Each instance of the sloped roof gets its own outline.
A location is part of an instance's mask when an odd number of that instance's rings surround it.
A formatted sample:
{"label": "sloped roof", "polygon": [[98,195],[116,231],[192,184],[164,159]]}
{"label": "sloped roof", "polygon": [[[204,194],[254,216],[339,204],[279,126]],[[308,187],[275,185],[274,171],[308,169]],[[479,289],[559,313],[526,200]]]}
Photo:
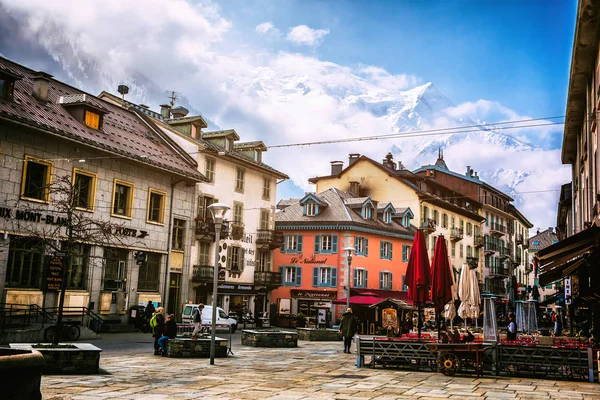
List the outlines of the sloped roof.
{"label": "sloped roof", "polygon": [[529,251],[538,251],[546,248],[557,242],[558,242],[558,238],[556,234],[552,228],[550,228],[537,234],[529,238],[528,243],[529,241]]}
{"label": "sloped roof", "polygon": [[[40,102],[32,95],[33,87],[33,77],[36,72],[4,58],[0,58],[0,68],[21,76],[15,83],[13,100],[0,98],[0,118],[29,126],[59,137],[136,162],[155,167],[197,181],[203,181],[207,179],[198,171],[196,162],[174,143],[170,142],[158,133],[156,127],[148,124],[135,113],[86,93],[54,79],[49,79],[48,102]],[[99,108],[106,112],[103,116],[102,130],[93,129],[80,122],[75,120],[59,100],[61,96],[91,102],[95,108]]]}
{"label": "sloped roof", "polygon": [[250,142],[246,142],[234,143],[234,148],[235,150],[256,149],[263,151],[267,151],[267,146],[261,141],[254,141]]}
{"label": "sloped roof", "polygon": [[206,139],[215,138],[226,137],[231,136],[235,137],[235,140],[239,140],[240,138],[236,131],[233,129],[226,129],[228,130],[210,131],[206,132],[202,132],[202,137]]}
{"label": "sloped roof", "polygon": [[368,228],[375,230],[414,237],[415,228],[411,227],[405,227],[395,221],[391,223],[385,223],[380,220],[365,219],[356,211],[346,204],[346,201],[357,198],[350,193],[333,188],[317,194],[318,198],[329,205],[321,210],[318,215],[312,216],[305,216],[303,208],[299,201],[289,205],[274,215],[276,227],[308,225],[312,226],[317,225],[327,226],[332,224]]}

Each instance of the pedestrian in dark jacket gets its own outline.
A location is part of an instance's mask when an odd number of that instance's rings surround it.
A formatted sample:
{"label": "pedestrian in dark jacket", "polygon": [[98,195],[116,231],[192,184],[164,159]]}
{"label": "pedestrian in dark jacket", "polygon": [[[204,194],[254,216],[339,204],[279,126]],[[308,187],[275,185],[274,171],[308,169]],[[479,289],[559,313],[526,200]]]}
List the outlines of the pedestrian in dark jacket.
{"label": "pedestrian in dark jacket", "polygon": [[177,326],[173,313],[167,316],[166,322],[164,326],[164,332],[162,336],[158,340],[158,342],[162,356],[166,356],[167,354],[165,350],[166,343],[168,339],[174,339],[177,334]]}
{"label": "pedestrian in dark jacket", "polygon": [[165,320],[163,315],[164,311],[163,307],[157,307],[156,311],[150,321],[150,326],[152,330],[152,334],[154,338],[154,355],[160,355],[160,349],[158,341],[164,331]]}
{"label": "pedestrian in dark jacket", "polygon": [[350,353],[352,339],[356,333],[358,328],[358,322],[356,318],[352,312],[352,308],[348,308],[344,314],[343,314],[341,319],[339,331],[342,335],[344,340],[344,353]]}
{"label": "pedestrian in dark jacket", "polygon": [[517,326],[515,320],[515,314],[511,312],[508,316],[509,321],[507,329],[507,340],[511,341],[515,341],[517,338]]}
{"label": "pedestrian in dark jacket", "polygon": [[156,310],[151,300],[149,300],[144,310],[144,324],[143,331],[146,332],[151,331],[151,329],[149,325],[149,322]]}

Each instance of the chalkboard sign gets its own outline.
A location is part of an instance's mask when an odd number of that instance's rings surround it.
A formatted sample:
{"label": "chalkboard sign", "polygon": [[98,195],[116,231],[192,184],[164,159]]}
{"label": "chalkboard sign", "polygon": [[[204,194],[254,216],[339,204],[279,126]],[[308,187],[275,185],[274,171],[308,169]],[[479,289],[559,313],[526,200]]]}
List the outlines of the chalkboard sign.
{"label": "chalkboard sign", "polygon": [[64,262],[66,255],[63,253],[59,254],[53,255],[48,256],[47,261],[46,282],[45,287],[46,291],[60,291],[62,283],[63,278]]}

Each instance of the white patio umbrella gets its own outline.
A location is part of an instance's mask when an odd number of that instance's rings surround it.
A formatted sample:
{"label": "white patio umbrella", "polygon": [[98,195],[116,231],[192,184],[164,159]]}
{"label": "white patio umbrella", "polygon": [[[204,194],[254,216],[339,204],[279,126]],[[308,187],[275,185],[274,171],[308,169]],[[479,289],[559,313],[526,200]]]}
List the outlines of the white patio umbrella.
{"label": "white patio umbrella", "polygon": [[457,286],[456,282],[454,278],[454,273],[451,274],[452,283],[451,288],[452,296],[452,300],[444,306],[444,314],[445,318],[450,320],[450,325],[452,329],[453,323],[453,319],[457,316],[456,309],[454,303],[458,298],[457,290]]}
{"label": "white patio umbrella", "polygon": [[479,281],[477,275],[477,269],[470,269],[470,277],[469,281],[470,285],[469,289],[470,295],[470,304],[471,318],[475,319],[477,327],[478,321],[477,323],[480,311],[481,299],[479,287]]}
{"label": "white patio umbrella", "polygon": [[467,264],[463,264],[462,266],[458,284],[458,296],[461,302],[461,303],[458,309],[458,315],[463,319],[470,318],[471,308],[470,300],[471,302],[470,289],[470,272],[469,268]]}

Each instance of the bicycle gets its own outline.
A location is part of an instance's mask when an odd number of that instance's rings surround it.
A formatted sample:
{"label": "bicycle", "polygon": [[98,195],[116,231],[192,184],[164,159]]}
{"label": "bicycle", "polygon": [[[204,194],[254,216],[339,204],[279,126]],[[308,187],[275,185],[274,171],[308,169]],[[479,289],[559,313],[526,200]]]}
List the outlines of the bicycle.
{"label": "bicycle", "polygon": [[[76,341],[80,336],[80,327],[74,324],[67,322],[63,322],[61,328],[60,337],[68,339],[70,341]],[[53,342],[55,338],[56,332],[56,324],[45,329],[44,334],[44,339],[48,342]]]}

